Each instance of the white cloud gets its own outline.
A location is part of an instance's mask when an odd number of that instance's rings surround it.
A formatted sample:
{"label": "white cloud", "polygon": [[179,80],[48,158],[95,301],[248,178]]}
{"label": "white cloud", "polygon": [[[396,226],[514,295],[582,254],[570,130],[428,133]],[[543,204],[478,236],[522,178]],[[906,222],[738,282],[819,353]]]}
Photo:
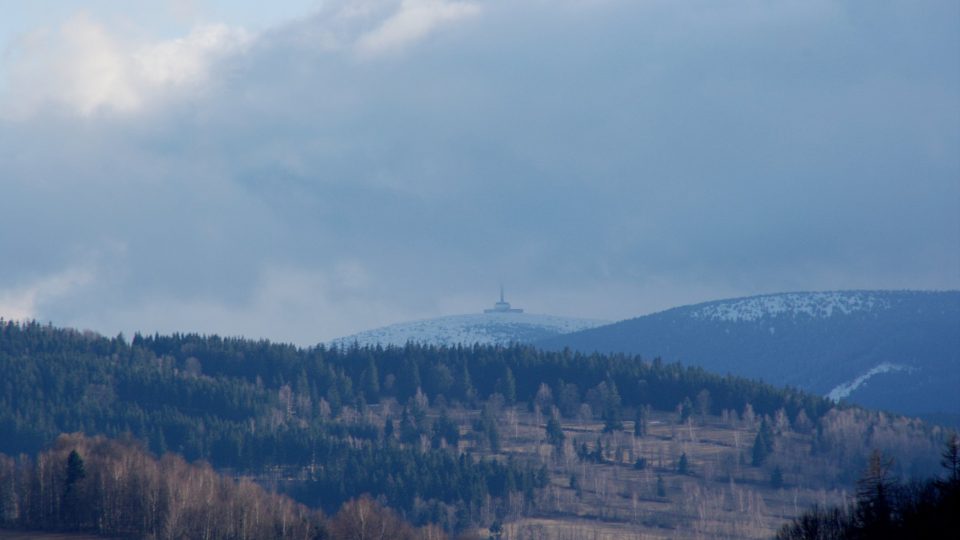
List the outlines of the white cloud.
{"label": "white cloud", "polygon": [[382,53],[401,48],[423,38],[442,24],[456,21],[480,14],[479,4],[465,2],[449,2],[445,0],[403,0],[396,12],[375,29],[361,36],[356,43],[357,51],[364,55],[370,55]]}
{"label": "white cloud", "polygon": [[133,55],[141,76],[147,82],[159,86],[167,85],[174,86],[189,84],[205,80],[210,66],[214,60],[222,55],[242,49],[250,42],[251,36],[242,29],[232,28],[222,24],[213,24],[199,27],[183,38],[158,43],[144,48]]}
{"label": "white cloud", "polygon": [[[791,4],[744,1],[704,11],[663,0],[445,0],[328,0],[313,14],[252,37],[227,26],[205,26],[172,41],[144,41],[129,34],[149,30],[104,16],[80,18],[24,38],[4,64],[23,71],[9,103],[34,114],[0,122],[0,299],[6,315],[30,316],[99,331],[208,331],[311,343],[395,321],[483,309],[501,279],[516,302],[531,311],[613,319],[686,302],[789,289],[958,287],[957,159],[928,149],[959,147],[958,77],[940,51],[956,49],[958,30],[932,8],[915,8],[915,21],[885,9],[803,15]],[[97,281],[60,294],[41,278],[59,273],[79,256],[93,258]],[[91,256],[89,251],[112,242],[122,247]],[[386,54],[407,47],[418,54]]]}
{"label": "white cloud", "polygon": [[72,17],[55,30],[41,29],[28,34],[13,46],[7,66],[8,89],[2,103],[5,115],[23,117],[51,107],[62,108],[87,116],[99,112],[133,112],[141,109],[151,100],[166,96],[179,89],[195,88],[207,81],[208,72],[216,60],[224,55],[241,50],[252,40],[251,35],[242,29],[218,24],[200,26],[182,38],[150,43],[136,42],[118,37],[93,18],[80,14]]}
{"label": "white cloud", "polygon": [[0,290],[0,316],[9,320],[22,320],[36,318],[40,316],[41,307],[44,303],[56,301],[93,281],[93,272],[87,267],[77,267],[38,279],[25,286],[13,289]]}

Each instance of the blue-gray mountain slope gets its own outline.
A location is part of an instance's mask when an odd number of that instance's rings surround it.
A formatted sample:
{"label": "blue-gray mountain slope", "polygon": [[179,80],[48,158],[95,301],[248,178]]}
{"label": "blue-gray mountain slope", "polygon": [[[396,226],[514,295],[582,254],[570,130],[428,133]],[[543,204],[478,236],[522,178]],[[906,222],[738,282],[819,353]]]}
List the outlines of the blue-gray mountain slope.
{"label": "blue-gray mountain slope", "polygon": [[836,292],[788,293],[724,300],[674,308],[658,313],[544,340],[538,344],[549,349],[569,348],[586,352],[621,352],[698,365],[710,371],[760,378],[776,385],[789,385],[867,406],[908,414],[923,415],[941,413],[960,416],[960,291],[934,292],[902,291],[842,291]]}

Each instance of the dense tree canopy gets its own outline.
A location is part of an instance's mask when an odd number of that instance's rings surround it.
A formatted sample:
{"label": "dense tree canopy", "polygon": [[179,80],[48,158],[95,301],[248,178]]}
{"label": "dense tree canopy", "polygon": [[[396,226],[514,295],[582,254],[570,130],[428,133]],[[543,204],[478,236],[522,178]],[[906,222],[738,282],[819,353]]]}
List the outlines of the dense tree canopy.
{"label": "dense tree canopy", "polygon": [[[734,410],[815,422],[833,407],[829,401],[790,389],[781,389],[735,377],[712,375],[700,369],[630,356],[546,352],[524,346],[389,347],[303,348],[263,341],[184,334],[106,338],[99,335],[30,322],[0,321],[0,453],[38,453],[64,431],[138,439],[158,455],[168,451],[251,475],[285,469],[298,479],[284,488],[301,500],[331,512],[358,495],[367,492],[419,522],[439,522],[451,529],[476,523],[480,505],[489,499],[505,501],[512,492],[531,496],[548,481],[540,463],[475,458],[459,447],[468,436],[470,445],[495,454],[501,452],[499,410],[516,402],[548,411],[554,422],[549,440],[562,451],[561,417],[583,416],[585,410],[604,423],[606,431],[623,431],[623,411],[676,410],[679,405],[689,419],[695,399],[703,414]],[[443,404],[481,409],[471,424],[451,420]],[[386,424],[369,421],[363,411],[374,405],[394,411]]]}

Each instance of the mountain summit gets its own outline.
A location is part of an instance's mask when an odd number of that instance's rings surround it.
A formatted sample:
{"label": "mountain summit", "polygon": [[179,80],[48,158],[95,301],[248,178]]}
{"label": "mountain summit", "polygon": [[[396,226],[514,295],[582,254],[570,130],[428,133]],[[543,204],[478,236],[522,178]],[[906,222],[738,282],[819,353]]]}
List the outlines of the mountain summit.
{"label": "mountain summit", "polygon": [[723,300],[679,307],[622,322],[546,339],[537,344],[550,349],[570,348],[586,352],[624,352],[700,366],[711,371],[763,379],[777,385],[790,385],[838,399],[909,414],[960,413],[960,291],[934,292],[908,291],[838,291],[785,293]]}
{"label": "mountain summit", "polygon": [[343,347],[356,343],[360,345],[403,346],[409,342],[431,345],[454,345],[530,343],[607,324],[610,321],[524,313],[523,309],[513,307],[504,298],[502,286],[499,301],[481,313],[449,316],[401,323],[366,331],[333,340],[330,344]]}

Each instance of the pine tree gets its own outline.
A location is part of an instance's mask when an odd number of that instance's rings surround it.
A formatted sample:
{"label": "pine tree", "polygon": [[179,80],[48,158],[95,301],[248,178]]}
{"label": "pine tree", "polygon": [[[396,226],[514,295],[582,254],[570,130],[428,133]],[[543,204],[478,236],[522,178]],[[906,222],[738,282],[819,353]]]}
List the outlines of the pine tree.
{"label": "pine tree", "polygon": [[562,451],[565,436],[562,429],[562,426],[559,420],[556,416],[551,416],[546,426],[546,434],[548,442],[560,451]]}
{"label": "pine tree", "polygon": [[689,397],[686,397],[683,402],[678,405],[679,413],[679,423],[682,424],[688,421],[692,414],[694,409],[693,404]]}
{"label": "pine tree", "polygon": [[642,437],[646,436],[647,432],[648,411],[645,405],[637,406],[634,424],[634,437]]}
{"label": "pine tree", "polygon": [[578,498],[582,496],[582,489],[579,482],[578,478],[575,474],[571,474],[569,481],[570,488],[574,490]]}
{"label": "pine tree", "polygon": [[758,467],[764,463],[773,449],[773,433],[765,419],[764,419],[756,436],[752,450],[752,465]]}
{"label": "pine tree", "polygon": [[621,418],[621,399],[615,383],[612,378],[608,377],[605,385],[607,390],[604,396],[602,416],[604,420],[603,432],[608,433],[623,430],[623,424]]}
{"label": "pine tree", "polygon": [[603,440],[598,436],[595,446],[594,450],[591,454],[591,459],[596,463],[604,463],[604,453]]}
{"label": "pine tree", "polygon": [[473,400],[475,396],[475,390],[472,381],[467,362],[463,361],[459,376],[459,378],[456,390],[461,396],[461,397],[469,402]]}
{"label": "pine tree", "polygon": [[69,455],[67,460],[62,503],[62,515],[63,523],[70,529],[76,530],[82,527],[82,513],[81,508],[83,503],[80,483],[86,478],[84,461],[77,451],[73,450]]}
{"label": "pine tree", "polygon": [[946,446],[941,455],[941,465],[947,470],[948,478],[948,483],[956,484],[960,483],[960,437],[956,433],[952,433],[946,442]]}
{"label": "pine tree", "polygon": [[769,453],[769,448],[764,437],[758,432],[752,448],[752,466],[759,467],[764,463]]}
{"label": "pine tree", "polygon": [[388,417],[386,420],[384,430],[384,438],[387,442],[392,438],[395,430],[394,423],[392,417]]}
{"label": "pine tree", "polygon": [[687,458],[686,453],[682,453],[678,462],[677,466],[677,470],[678,474],[684,475],[688,474],[689,470],[689,463]]}
{"label": "pine tree", "polygon": [[400,438],[403,443],[410,444],[416,444],[419,440],[420,431],[413,418],[406,407],[402,410],[400,426]]}
{"label": "pine tree", "polygon": [[371,402],[375,402],[379,401],[380,390],[379,377],[379,373],[374,358],[371,356],[368,361],[368,365],[361,375],[362,391],[367,400]]}
{"label": "pine tree", "polygon": [[774,489],[778,489],[782,487],[784,482],[783,477],[782,469],[778,466],[773,469],[771,473],[771,477],[770,481],[771,485]]}
{"label": "pine tree", "polygon": [[509,366],[506,366],[502,377],[497,382],[496,387],[496,391],[502,395],[507,404],[513,404],[516,400],[516,382],[512,371]]}
{"label": "pine tree", "polygon": [[867,467],[862,478],[858,481],[857,504],[854,515],[854,525],[862,538],[887,538],[891,521],[893,483],[890,477],[890,473],[893,463],[893,459],[884,457],[880,450],[874,450],[869,457]]}
{"label": "pine tree", "polygon": [[433,423],[432,444],[435,449],[441,447],[441,441],[445,440],[447,444],[456,447],[459,441],[459,426],[451,420],[446,409],[441,409],[440,417]]}

